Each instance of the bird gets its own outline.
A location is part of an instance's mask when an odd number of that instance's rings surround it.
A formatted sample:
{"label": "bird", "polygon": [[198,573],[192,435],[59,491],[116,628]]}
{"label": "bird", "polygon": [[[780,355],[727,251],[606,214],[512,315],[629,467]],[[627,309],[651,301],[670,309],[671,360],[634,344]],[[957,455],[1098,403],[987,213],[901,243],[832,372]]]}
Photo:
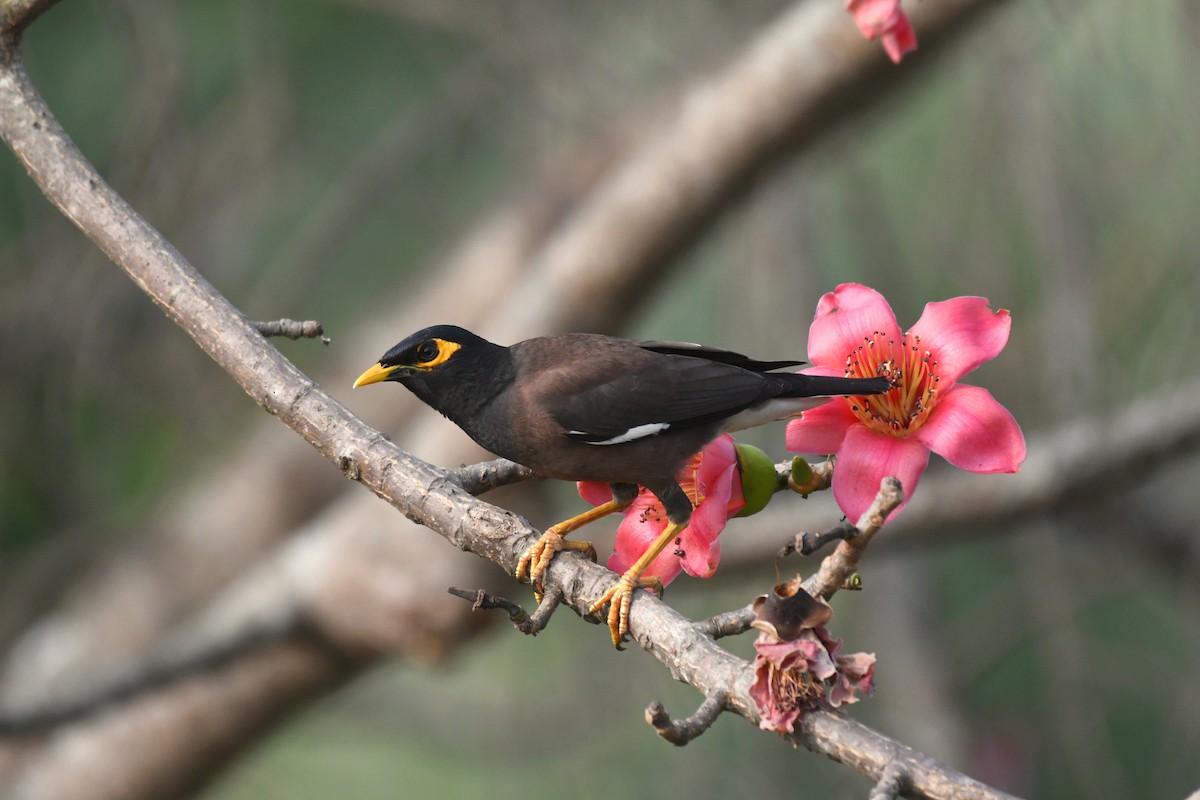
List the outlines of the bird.
{"label": "bird", "polygon": [[611,486],[612,500],[548,528],[521,556],[515,573],[518,580],[528,579],[540,599],[544,574],[558,551],[577,550],[596,558],[590,543],[564,539],[568,534],[589,523],[630,506],[642,486],[660,500],[669,523],[647,551],[588,610],[596,615],[608,604],[607,624],[618,649],[629,630],[629,613],[636,588],[654,587],[658,579],[641,577],[649,565],[688,523],[694,507],[676,478],[682,466],[716,436],[795,416],[834,397],[885,393],[892,385],[886,377],[850,378],[774,371],[806,363],[792,360],[760,361],[729,350],[682,342],[634,340],[593,333],[570,333],[531,338],[509,346],[493,343],[461,327],[442,324],[421,329],[396,344],[354,382],[354,388],[381,382],[397,382],[458,426],[484,449],[553,479],[605,482]]}

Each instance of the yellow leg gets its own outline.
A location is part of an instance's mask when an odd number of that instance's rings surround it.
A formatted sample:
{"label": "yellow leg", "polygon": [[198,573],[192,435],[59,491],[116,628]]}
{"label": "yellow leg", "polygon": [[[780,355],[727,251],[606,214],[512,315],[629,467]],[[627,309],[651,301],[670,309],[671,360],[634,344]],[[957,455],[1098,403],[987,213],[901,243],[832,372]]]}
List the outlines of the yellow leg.
{"label": "yellow leg", "polygon": [[658,577],[643,578],[642,574],[659,554],[671,543],[686,526],[671,522],[639,559],[590,607],[589,613],[596,614],[605,604],[609,604],[607,620],[614,645],[620,649],[621,642],[629,629],[629,614],[634,592],[637,588],[657,586],[660,594],[662,585]]}
{"label": "yellow leg", "polygon": [[554,556],[563,549],[585,551],[594,562],[596,558],[595,550],[589,542],[565,541],[564,536],[594,521],[625,508],[629,504],[621,504],[613,500],[590,509],[576,516],[557,524],[546,530],[538,540],[525,551],[520,560],[515,571],[515,576],[519,581],[527,578],[535,587],[539,595],[544,574]]}

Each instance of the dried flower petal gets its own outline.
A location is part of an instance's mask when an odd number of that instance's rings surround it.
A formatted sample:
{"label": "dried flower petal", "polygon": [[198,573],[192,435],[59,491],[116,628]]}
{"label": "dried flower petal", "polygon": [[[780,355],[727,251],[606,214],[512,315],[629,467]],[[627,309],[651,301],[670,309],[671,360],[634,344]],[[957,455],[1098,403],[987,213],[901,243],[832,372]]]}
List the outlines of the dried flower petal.
{"label": "dried flower petal", "polygon": [[769,633],[779,640],[788,641],[799,637],[803,629],[812,628],[828,622],[833,612],[827,604],[815,598],[802,588],[801,580],[798,576],[792,580],[775,586],[771,593],[758,597],[753,604],[756,617],[751,626]]}
{"label": "dried flower petal", "polygon": [[[785,733],[790,733],[805,711],[823,704],[835,707],[858,701],[858,692],[868,696],[873,692],[875,655],[864,653],[837,655],[842,642],[832,638],[823,624],[804,624],[820,619],[822,623],[832,616],[828,606],[804,592],[797,578],[775,588],[773,595],[764,595],[755,601],[756,621],[752,624],[761,631],[755,643],[755,678],[749,692],[760,713],[760,728]],[[777,634],[780,627],[794,634],[784,640]]]}

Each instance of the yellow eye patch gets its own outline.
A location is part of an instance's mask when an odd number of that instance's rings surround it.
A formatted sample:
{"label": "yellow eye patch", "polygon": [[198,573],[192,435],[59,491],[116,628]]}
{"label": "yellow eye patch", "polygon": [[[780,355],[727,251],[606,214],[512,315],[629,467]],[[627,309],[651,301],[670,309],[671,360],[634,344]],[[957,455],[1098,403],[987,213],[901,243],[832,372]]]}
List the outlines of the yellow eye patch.
{"label": "yellow eye patch", "polygon": [[430,369],[439,365],[445,362],[456,352],[461,349],[462,345],[457,342],[436,338],[431,341],[437,345],[437,353],[427,360],[418,362],[415,366],[424,369]]}

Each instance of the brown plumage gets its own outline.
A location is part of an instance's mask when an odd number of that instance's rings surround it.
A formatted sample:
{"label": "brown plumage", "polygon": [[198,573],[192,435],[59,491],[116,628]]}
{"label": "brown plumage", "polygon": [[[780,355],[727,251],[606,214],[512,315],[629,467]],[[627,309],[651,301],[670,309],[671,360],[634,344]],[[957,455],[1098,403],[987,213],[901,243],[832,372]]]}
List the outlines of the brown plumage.
{"label": "brown plumage", "polygon": [[[593,334],[570,334],[530,339],[505,348],[457,327],[443,325],[419,330],[392,348],[354,383],[358,386],[381,381],[396,381],[454,422],[484,448],[552,478],[608,482],[612,486],[614,502],[549,529],[518,565],[518,578],[527,572],[536,586],[557,550],[591,547],[561,538],[580,525],[630,504],[641,485],[659,497],[670,521],[671,538],[688,522],[693,507],[675,478],[687,459],[722,432],[738,430],[793,416],[836,395],[881,393],[890,387],[886,379],[837,378],[770,372],[804,363],[796,361],[758,361],[730,351],[681,343],[636,341]],[[594,611],[611,599],[610,622],[616,644],[627,627],[628,606],[645,565],[634,574],[636,563],[613,590],[593,606]]]}

